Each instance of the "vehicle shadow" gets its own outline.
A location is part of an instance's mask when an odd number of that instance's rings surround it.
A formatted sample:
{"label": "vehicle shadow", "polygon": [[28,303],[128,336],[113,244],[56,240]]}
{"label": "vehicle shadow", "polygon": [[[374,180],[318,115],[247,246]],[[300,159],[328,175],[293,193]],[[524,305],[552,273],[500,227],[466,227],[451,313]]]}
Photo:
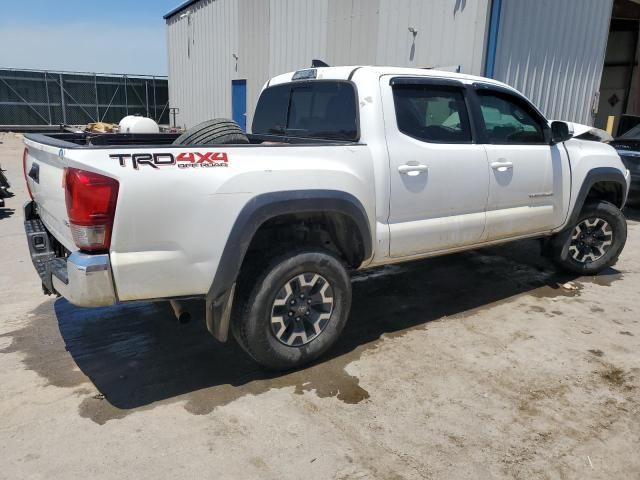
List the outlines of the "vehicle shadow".
{"label": "vehicle shadow", "polygon": [[[130,409],[198,390],[219,385],[240,386],[256,380],[270,379],[281,375],[261,369],[232,340],[224,345],[216,342],[205,330],[203,308],[196,306],[191,323],[180,326],[174,319],[167,303],[137,303],[97,309],[84,309],[73,306],[63,299],[54,302],[59,329],[68,351],[77,365],[112,405],[122,409]],[[506,300],[516,295],[537,290],[536,295],[567,295],[567,291],[558,286],[573,278],[560,275],[540,256],[538,242],[526,241],[498,247],[380,268],[356,274],[353,279],[353,307],[348,323],[338,342],[315,368],[327,369],[326,374],[331,375],[329,364],[361,346],[377,341],[383,334],[390,334]],[[612,269],[605,275],[618,273]]]}
{"label": "vehicle shadow", "polygon": [[640,208],[636,207],[634,207],[626,206],[624,209],[624,213],[625,217],[629,220],[638,221],[640,221]]}
{"label": "vehicle shadow", "polygon": [[10,217],[15,214],[15,210],[11,208],[0,208],[0,220]]}

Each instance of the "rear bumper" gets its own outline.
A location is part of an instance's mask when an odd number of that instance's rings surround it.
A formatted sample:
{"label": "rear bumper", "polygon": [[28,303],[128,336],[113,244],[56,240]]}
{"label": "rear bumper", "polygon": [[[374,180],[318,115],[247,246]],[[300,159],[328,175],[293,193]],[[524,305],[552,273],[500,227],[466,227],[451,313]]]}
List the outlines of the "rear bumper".
{"label": "rear bumper", "polygon": [[109,254],[88,254],[80,252],[74,252],[66,256],[60,256],[55,253],[61,250],[54,247],[56,241],[48,231],[36,213],[32,202],[28,202],[24,207],[25,217],[25,230],[33,264],[41,278],[45,291],[61,295],[75,305],[85,307],[94,307],[111,305],[117,302],[111,269]]}
{"label": "rear bumper", "polygon": [[111,272],[111,268],[108,254],[86,254],[79,252],[73,252],[66,260],[66,276],[63,272],[52,271],[52,286],[58,293],[75,305],[86,307],[93,307],[111,305],[117,302]]}

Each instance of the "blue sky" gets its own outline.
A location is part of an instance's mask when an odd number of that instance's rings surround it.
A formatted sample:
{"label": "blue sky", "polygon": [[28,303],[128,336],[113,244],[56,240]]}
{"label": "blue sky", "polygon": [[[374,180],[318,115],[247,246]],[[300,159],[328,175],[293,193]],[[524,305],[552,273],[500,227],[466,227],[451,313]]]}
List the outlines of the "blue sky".
{"label": "blue sky", "polygon": [[182,0],[110,0],[104,1],[82,0],[0,0],[0,67],[69,70],[140,74],[166,74],[167,70],[165,23],[162,16],[180,4]]}

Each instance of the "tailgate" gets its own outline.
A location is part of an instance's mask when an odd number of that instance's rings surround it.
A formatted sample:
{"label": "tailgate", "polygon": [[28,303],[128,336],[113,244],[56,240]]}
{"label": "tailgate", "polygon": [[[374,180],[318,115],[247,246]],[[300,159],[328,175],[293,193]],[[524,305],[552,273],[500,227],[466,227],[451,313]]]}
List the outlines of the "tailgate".
{"label": "tailgate", "polygon": [[25,162],[25,169],[28,185],[38,209],[38,213],[43,223],[56,239],[69,250],[78,250],[74,243],[69,225],[65,201],[65,191],[63,183],[64,169],[67,165],[64,156],[65,150],[58,147],[47,145],[25,138],[26,151]]}

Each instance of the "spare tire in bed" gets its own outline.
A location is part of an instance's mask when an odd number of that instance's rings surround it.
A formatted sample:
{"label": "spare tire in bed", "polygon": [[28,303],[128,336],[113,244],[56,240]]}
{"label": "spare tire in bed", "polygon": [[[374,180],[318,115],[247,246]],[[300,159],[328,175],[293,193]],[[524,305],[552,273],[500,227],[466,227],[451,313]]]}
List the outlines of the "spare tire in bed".
{"label": "spare tire in bed", "polygon": [[174,140],[173,144],[178,145],[217,144],[247,144],[249,141],[246,135],[236,122],[229,119],[219,118],[203,122],[191,128]]}

